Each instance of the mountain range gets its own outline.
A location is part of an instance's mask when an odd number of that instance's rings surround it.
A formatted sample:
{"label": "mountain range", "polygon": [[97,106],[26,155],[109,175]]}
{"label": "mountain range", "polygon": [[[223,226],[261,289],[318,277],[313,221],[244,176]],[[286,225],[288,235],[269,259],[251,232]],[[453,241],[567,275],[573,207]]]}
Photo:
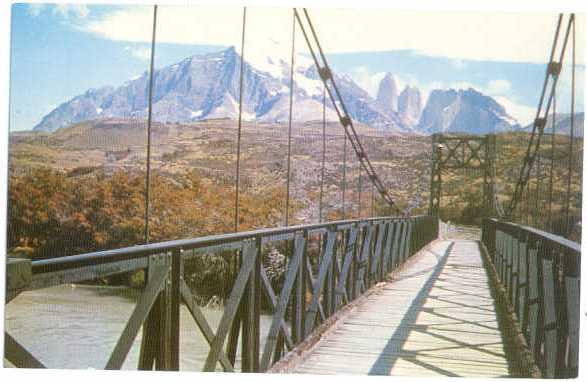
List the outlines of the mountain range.
{"label": "mountain range", "polygon": [[[433,90],[423,105],[423,96],[418,88],[408,86],[399,91],[395,78],[388,72],[380,82],[376,97],[373,97],[347,74],[333,76],[351,118],[372,127],[400,133],[429,134],[439,132],[453,132],[488,133],[522,128],[519,124],[496,100],[472,88],[464,90],[442,89]],[[175,64],[154,71],[153,104],[153,117],[157,122],[186,123],[206,119],[225,118],[236,119],[238,115],[239,83],[241,59],[237,51],[232,47],[219,52],[191,56]],[[80,121],[120,117],[147,117],[149,75],[145,72],[117,87],[109,86],[89,90],[60,105],[43,117],[33,130],[52,132]],[[285,59],[264,57],[244,60],[243,119],[267,122],[285,122],[289,117],[290,65]],[[293,92],[294,97],[292,118],[297,122],[322,119],[323,86],[312,61],[301,53],[295,56]],[[325,118],[336,121],[337,115],[328,100]]]}

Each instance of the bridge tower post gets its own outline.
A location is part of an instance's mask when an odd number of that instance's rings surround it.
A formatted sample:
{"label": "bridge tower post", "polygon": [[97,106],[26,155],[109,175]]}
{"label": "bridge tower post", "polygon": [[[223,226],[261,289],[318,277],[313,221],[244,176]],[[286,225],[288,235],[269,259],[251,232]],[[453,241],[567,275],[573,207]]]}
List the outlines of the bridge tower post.
{"label": "bridge tower post", "polygon": [[439,213],[441,194],[441,186],[442,182],[441,173],[442,153],[441,134],[433,134],[432,139],[432,161],[431,176],[430,193],[429,214],[437,218]]}
{"label": "bridge tower post", "polygon": [[442,134],[432,134],[432,157],[429,214],[439,218],[442,192],[442,171],[450,169],[466,169],[481,170],[483,174],[483,192],[482,201],[483,215],[488,216],[493,215],[496,207],[494,184],[496,138],[494,134],[484,135]]}
{"label": "bridge tower post", "polygon": [[484,149],[484,154],[485,152],[483,167],[484,167],[483,178],[484,182],[483,187],[483,205],[485,216],[493,216],[496,209],[495,191],[494,187],[495,169],[496,142],[496,138],[495,134],[489,134],[485,136]]}

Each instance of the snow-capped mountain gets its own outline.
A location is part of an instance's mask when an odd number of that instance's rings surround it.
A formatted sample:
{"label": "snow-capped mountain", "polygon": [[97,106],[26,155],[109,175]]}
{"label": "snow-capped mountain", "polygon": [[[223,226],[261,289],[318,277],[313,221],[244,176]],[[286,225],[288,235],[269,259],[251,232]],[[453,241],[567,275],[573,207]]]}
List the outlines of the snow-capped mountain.
{"label": "snow-capped mountain", "polygon": [[430,93],[425,107],[419,121],[418,130],[426,134],[453,132],[466,132],[476,134],[492,133],[521,128],[516,120],[506,112],[505,108],[492,98],[470,88],[466,90],[434,90]]}
{"label": "snow-capped mountain", "polygon": [[[463,127],[466,122],[477,123],[471,128],[478,129],[478,121],[483,119],[484,125],[497,123],[501,129],[516,123],[506,119],[507,114],[494,100],[470,89],[464,92],[447,91],[443,97],[433,91],[421,117],[421,97],[417,88],[405,88],[398,97],[397,86],[392,75],[388,73],[381,82],[377,98],[373,97],[346,74],[334,76],[349,115],[355,120],[373,127],[399,132],[430,132],[452,130],[448,121],[454,113]],[[234,47],[218,52],[191,56],[175,64],[154,71],[153,120],[161,122],[182,123],[215,118],[238,118],[239,85],[241,57]],[[148,73],[146,72],[117,87],[108,86],[98,89],[92,89],[62,104],[44,117],[33,129],[50,132],[81,121],[105,118],[128,117],[146,117],[148,102]],[[289,58],[271,51],[271,55],[245,53],[243,104],[243,116],[245,120],[256,120],[270,122],[286,121],[289,115],[290,67]],[[297,53],[294,60],[294,94],[293,119],[297,121],[322,119],[323,86],[313,62],[307,55]],[[328,100],[326,118],[335,121],[337,116]],[[443,110],[456,98],[463,99],[449,111]],[[465,112],[474,114],[466,118],[462,116]],[[285,51],[277,46],[275,51]]]}

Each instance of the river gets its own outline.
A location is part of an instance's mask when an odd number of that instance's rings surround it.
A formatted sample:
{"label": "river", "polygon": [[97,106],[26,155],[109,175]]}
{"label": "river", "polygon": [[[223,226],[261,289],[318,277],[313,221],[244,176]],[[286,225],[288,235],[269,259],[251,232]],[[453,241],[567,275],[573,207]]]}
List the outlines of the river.
{"label": "river", "polygon": [[[76,285],[64,285],[56,287],[22,293],[5,307],[5,327],[8,332],[47,367],[62,369],[103,369],[134,307],[139,291],[132,288]],[[209,350],[208,344],[196,325],[186,307],[182,305],[180,311],[180,370],[201,371]],[[136,369],[141,339],[140,331],[122,369]],[[222,309],[201,308],[210,326],[215,332],[223,312]],[[261,352],[271,321],[271,316],[261,315]],[[240,367],[240,349],[237,353],[236,368]]]}

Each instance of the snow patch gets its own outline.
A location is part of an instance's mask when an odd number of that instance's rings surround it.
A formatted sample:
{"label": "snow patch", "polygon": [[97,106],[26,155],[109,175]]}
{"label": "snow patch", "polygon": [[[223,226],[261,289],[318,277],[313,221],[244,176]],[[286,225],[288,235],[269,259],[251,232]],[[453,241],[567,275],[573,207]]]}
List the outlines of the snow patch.
{"label": "snow patch", "polygon": [[310,96],[318,96],[322,95],[322,83],[320,80],[316,80],[303,76],[297,76],[299,77],[294,77],[294,79],[296,86],[303,90]]}
{"label": "snow patch", "polygon": [[191,113],[191,117],[193,118],[197,118],[202,116],[204,111],[202,110],[198,110],[196,111],[192,111]]}
{"label": "snow patch", "polygon": [[255,113],[251,113],[244,111],[242,113],[242,119],[246,121],[250,121],[255,120],[256,116],[256,114]]}

